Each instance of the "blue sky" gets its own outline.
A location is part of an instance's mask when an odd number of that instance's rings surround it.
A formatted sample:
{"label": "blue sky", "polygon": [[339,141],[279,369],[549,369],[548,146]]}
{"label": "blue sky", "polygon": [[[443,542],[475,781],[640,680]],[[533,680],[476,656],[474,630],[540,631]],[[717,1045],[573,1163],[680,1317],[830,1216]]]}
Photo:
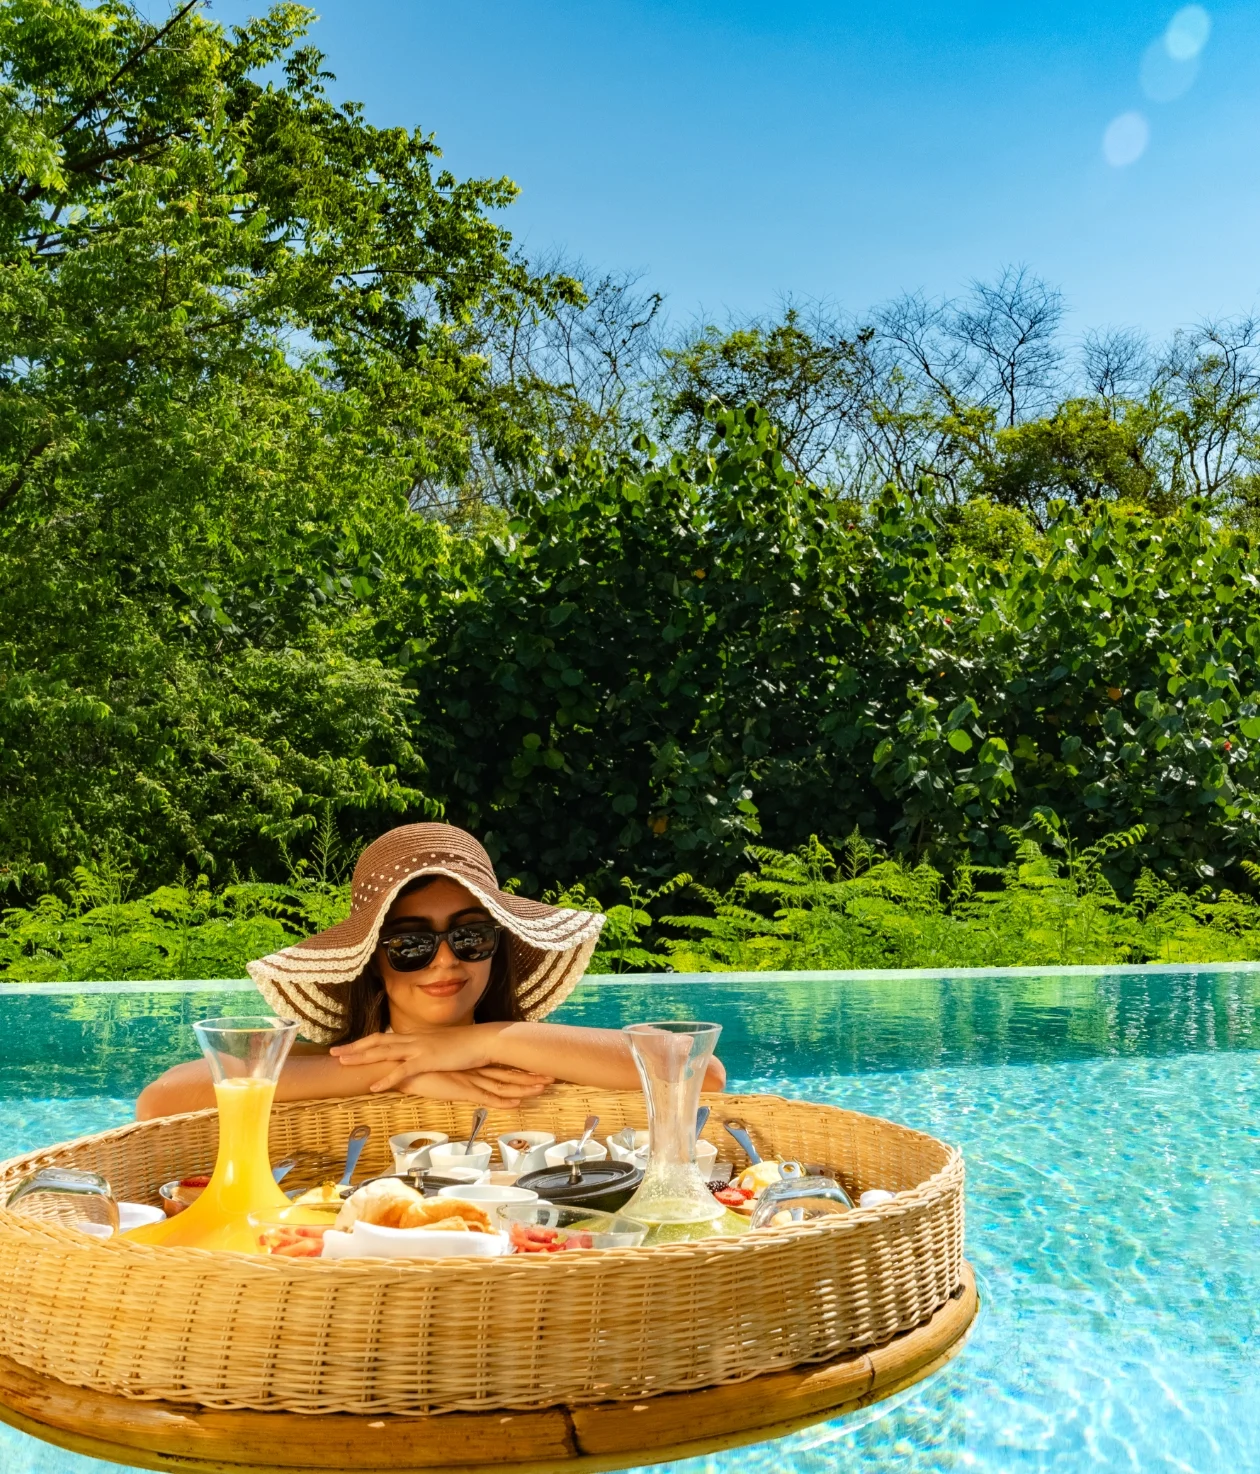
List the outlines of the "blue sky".
{"label": "blue sky", "polygon": [[[311,37],[328,55],[336,96],[362,100],[372,121],[432,130],[457,174],[510,175],[523,193],[505,219],[528,252],[560,249],[599,268],[633,268],[666,296],[674,319],[771,310],[785,296],[824,299],[856,312],[908,288],[950,294],[1010,263],[1026,263],[1065,291],[1072,327],[1130,324],[1160,335],[1203,316],[1238,313],[1260,305],[1260,4],[1207,5],[1166,32],[1179,6],[1129,0],[890,3],[710,3],[706,0],[444,0],[324,0]],[[217,0],[211,14],[230,23],[260,6]]]}

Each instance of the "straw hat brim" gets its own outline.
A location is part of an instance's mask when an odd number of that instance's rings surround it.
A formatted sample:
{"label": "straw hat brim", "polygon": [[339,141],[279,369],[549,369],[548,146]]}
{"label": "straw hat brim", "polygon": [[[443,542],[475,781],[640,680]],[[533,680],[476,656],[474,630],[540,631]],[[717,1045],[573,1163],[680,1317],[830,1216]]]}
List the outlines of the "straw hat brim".
{"label": "straw hat brim", "polygon": [[485,887],[470,877],[466,869],[433,864],[417,867],[378,889],[370,904],[355,909],[344,921],[315,936],[247,964],[248,973],[267,1002],[281,1016],[295,1020],[304,1036],[318,1043],[332,1043],[344,1033],[348,1011],[347,985],[364,971],[377,947],[381,926],[399,892],[414,879],[428,875],[448,877],[471,892],[508,934],[518,1001],[525,1019],[541,1019],[560,1005],[584,975],[606,917],[599,913],[553,906]]}

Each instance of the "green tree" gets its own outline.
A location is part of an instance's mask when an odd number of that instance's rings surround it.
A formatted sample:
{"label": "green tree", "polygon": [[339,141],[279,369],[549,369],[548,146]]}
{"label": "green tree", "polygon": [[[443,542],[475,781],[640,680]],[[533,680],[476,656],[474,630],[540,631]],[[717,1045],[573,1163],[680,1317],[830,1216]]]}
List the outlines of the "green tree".
{"label": "green tree", "polygon": [[436,807],[426,798],[407,694],[372,649],[373,598],[387,564],[404,572],[445,558],[448,541],[406,510],[425,481],[464,475],[474,434],[506,459],[525,451],[482,358],[461,339],[476,313],[526,298],[540,311],[577,290],[569,281],[537,279],[509,254],[507,232],[489,217],[516,193],[508,180],[460,181],[440,170],[430,135],[369,126],[358,107],[331,103],[319,52],[299,44],[311,12],[285,3],[229,33],[186,2],[156,25],[125,1],[11,0],[0,8],[0,852],[14,872],[65,873],[74,861],[106,849],[162,879],[184,862],[268,866],[324,805],[362,810],[361,826]]}

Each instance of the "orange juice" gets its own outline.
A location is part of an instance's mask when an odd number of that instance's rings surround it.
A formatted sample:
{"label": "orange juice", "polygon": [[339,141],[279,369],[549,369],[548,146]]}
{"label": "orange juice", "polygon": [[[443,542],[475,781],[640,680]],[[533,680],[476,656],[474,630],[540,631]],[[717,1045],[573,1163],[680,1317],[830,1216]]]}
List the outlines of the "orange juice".
{"label": "orange juice", "polygon": [[268,1147],[268,1128],[275,1081],[249,1077],[219,1081],[214,1087],[217,1099],[220,1131],[217,1161],[209,1183],[194,1203],[170,1219],[131,1231],[127,1236],[138,1242],[250,1253],[258,1253],[257,1232],[247,1221],[247,1214],[288,1207],[288,1200],[272,1175]]}

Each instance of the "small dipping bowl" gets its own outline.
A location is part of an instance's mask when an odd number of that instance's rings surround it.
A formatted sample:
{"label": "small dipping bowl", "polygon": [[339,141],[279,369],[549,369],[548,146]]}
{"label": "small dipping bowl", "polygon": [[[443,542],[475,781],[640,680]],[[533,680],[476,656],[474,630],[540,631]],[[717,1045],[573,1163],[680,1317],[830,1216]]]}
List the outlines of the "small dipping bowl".
{"label": "small dipping bowl", "polygon": [[[575,1152],[578,1144],[578,1138],[574,1138],[560,1142],[546,1149],[544,1153],[546,1167],[560,1167],[565,1165],[567,1157]],[[587,1144],[583,1154],[583,1160],[587,1162],[602,1162],[608,1159],[608,1151],[604,1144],[592,1138]]]}
{"label": "small dipping bowl", "polygon": [[[497,1144],[504,1169],[518,1174],[539,1169],[545,1166],[545,1149],[555,1144],[555,1134],[541,1131],[518,1131],[500,1137]],[[513,1143],[526,1143],[523,1147]]]}
{"label": "small dipping bowl", "polygon": [[204,1189],[203,1187],[180,1187],[180,1181],[176,1179],[162,1184],[159,1189],[159,1195],[161,1206],[166,1216],[174,1216],[192,1204]]}
{"label": "small dipping bowl", "polygon": [[[646,1225],[620,1215],[596,1210],[538,1202],[534,1204],[504,1204],[495,1209],[499,1227],[506,1232],[514,1253],[547,1253],[636,1248],[641,1245],[647,1232]],[[580,1236],[575,1250],[558,1251],[547,1245],[565,1241],[574,1236]]]}
{"label": "small dipping bowl", "polygon": [[489,1143],[475,1143],[470,1153],[466,1143],[448,1143],[432,1147],[429,1156],[429,1168],[437,1174],[446,1174],[452,1169],[472,1169],[480,1172],[488,1170],[493,1149]]}
{"label": "small dipping bowl", "polygon": [[414,1131],[394,1135],[389,1138],[395,1172],[400,1175],[419,1168],[429,1168],[432,1148],[449,1143],[448,1134],[435,1131]]}
{"label": "small dipping bowl", "polygon": [[632,1147],[624,1145],[613,1136],[606,1137],[606,1142],[609,1154],[614,1161],[626,1162],[633,1161],[640,1166],[645,1164],[650,1137],[647,1129],[634,1130]]}
{"label": "small dipping bowl", "polygon": [[442,1198],[454,1198],[483,1207],[493,1215],[493,1205],[509,1203],[529,1203],[538,1201],[538,1194],[530,1189],[484,1182],[479,1184],[455,1184],[440,1188],[437,1195]]}

